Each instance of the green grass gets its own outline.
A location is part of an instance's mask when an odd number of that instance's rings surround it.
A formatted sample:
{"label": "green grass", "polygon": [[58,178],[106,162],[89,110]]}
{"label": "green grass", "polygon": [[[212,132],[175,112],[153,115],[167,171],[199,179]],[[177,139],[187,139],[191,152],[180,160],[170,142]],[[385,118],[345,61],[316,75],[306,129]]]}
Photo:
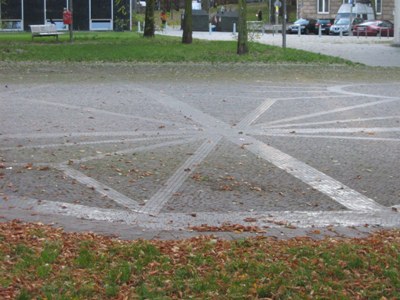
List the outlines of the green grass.
{"label": "green grass", "polygon": [[198,62],[221,63],[310,63],[333,64],[352,64],[342,59],[304,51],[265,45],[255,42],[249,42],[250,52],[246,55],[236,55],[237,41],[216,41],[194,40],[191,45],[181,44],[181,37],[171,37],[158,35],[154,38],[144,38],[142,34],[134,32],[76,32],[74,36],[74,42],[70,44],[68,34],[61,36],[59,42],[55,41],[54,37],[48,37],[36,38],[32,41],[29,33],[0,33],[0,61],[38,61],[61,62],[153,62],[157,63],[170,62]]}
{"label": "green grass", "polygon": [[[234,241],[219,240],[212,237],[203,237],[174,241],[122,241],[89,234],[64,233],[58,229],[36,224],[22,224],[14,221],[0,224],[0,261],[1,291],[5,291],[14,299],[105,299],[109,298],[148,299],[257,299],[262,298],[285,299],[400,299],[400,230],[378,232],[364,239],[339,239],[327,238],[319,241],[303,238],[281,241],[271,238],[252,238]],[[45,234],[46,238],[37,239],[32,233],[32,226]],[[15,224],[19,229],[16,239]]]}

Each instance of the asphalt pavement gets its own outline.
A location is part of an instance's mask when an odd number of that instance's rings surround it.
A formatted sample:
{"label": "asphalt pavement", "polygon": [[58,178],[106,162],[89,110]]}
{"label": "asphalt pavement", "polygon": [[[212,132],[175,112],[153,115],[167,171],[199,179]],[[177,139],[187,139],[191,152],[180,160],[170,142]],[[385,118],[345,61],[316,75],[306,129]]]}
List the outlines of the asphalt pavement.
{"label": "asphalt pavement", "polygon": [[[212,234],[227,238],[237,238],[249,235],[270,235],[284,238],[303,235],[321,238],[327,235],[362,236],[371,229],[400,227],[399,198],[400,116],[397,71],[377,68],[371,76],[370,68],[341,66],[220,65],[194,64],[72,64],[65,66],[23,63],[19,65],[2,63],[1,67],[0,106],[0,220],[20,219],[54,224],[69,230],[87,230],[129,238],[181,238],[201,234]],[[329,79],[318,75],[330,73]]]}

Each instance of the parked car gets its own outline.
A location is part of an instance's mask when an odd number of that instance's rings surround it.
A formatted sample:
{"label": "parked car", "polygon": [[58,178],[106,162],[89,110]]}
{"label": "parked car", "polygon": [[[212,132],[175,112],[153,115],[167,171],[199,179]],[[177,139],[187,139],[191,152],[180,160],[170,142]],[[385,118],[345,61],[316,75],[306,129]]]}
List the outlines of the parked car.
{"label": "parked car", "polygon": [[288,26],[287,30],[286,32],[290,34],[297,33],[300,26],[300,30],[301,34],[307,34],[311,32],[315,33],[315,25],[317,21],[314,19],[307,19],[301,18],[297,20],[292,25]]}
{"label": "parked car", "polygon": [[355,18],[352,22],[352,25],[350,29],[350,19],[348,18],[340,18],[342,19],[337,19],[334,24],[330,27],[330,29],[329,33],[332,34],[336,35],[340,34],[341,31],[343,35],[348,35],[350,31],[353,26],[362,22],[363,22],[363,20],[359,18]]}
{"label": "parked car", "polygon": [[328,32],[332,35],[337,35],[341,33],[346,36],[349,32],[350,24],[350,19],[348,18],[340,18],[342,19],[337,19],[334,24],[330,27],[330,32]]}
{"label": "parked car", "polygon": [[393,37],[394,33],[394,27],[393,23],[387,20],[374,20],[372,21],[368,21],[358,24],[353,27],[353,35],[372,36],[376,36],[380,34],[382,36],[388,36]]}
{"label": "parked car", "polygon": [[334,24],[334,19],[318,19],[315,25],[315,29],[314,31],[317,35],[319,32],[319,27],[321,27],[321,33],[324,34],[329,34],[330,27]]}

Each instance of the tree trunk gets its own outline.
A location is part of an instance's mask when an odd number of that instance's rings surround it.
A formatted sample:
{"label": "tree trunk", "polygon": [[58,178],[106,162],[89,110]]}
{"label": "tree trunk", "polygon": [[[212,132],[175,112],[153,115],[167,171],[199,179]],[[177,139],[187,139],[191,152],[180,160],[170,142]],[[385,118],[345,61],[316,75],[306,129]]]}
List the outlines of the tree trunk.
{"label": "tree trunk", "polygon": [[192,42],[192,0],[185,0],[185,8],[183,24],[183,30],[182,43],[187,44],[191,44]]}
{"label": "tree trunk", "polygon": [[246,5],[246,0],[239,0],[238,3],[239,14],[238,27],[238,35],[237,54],[241,55],[248,53],[248,38],[247,25],[246,10],[247,12]]}
{"label": "tree trunk", "polygon": [[155,0],[147,0],[146,3],[145,18],[144,37],[154,37],[155,33],[155,23],[154,16]]}

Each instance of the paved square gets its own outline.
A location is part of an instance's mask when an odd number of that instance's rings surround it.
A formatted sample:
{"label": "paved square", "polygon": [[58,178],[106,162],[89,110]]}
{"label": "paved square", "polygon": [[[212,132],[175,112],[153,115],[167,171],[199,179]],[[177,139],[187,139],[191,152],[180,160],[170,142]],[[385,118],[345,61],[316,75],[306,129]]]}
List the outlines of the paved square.
{"label": "paved square", "polygon": [[197,226],[224,226],[229,223],[257,227],[262,231],[271,228],[318,228],[328,226],[373,226],[396,227],[400,226],[400,180],[398,174],[400,166],[400,110],[399,81],[370,83],[358,79],[353,82],[316,80],[303,81],[293,80],[282,81],[267,77],[204,75],[194,73],[189,79],[181,76],[134,79],[104,72],[104,77],[74,79],[73,75],[59,75],[52,79],[31,79],[23,84],[17,80],[1,87],[0,172],[1,213],[4,219],[15,217],[54,220],[65,218],[78,225],[81,219],[102,222],[103,226],[119,224],[126,230],[157,232],[190,232]]}

